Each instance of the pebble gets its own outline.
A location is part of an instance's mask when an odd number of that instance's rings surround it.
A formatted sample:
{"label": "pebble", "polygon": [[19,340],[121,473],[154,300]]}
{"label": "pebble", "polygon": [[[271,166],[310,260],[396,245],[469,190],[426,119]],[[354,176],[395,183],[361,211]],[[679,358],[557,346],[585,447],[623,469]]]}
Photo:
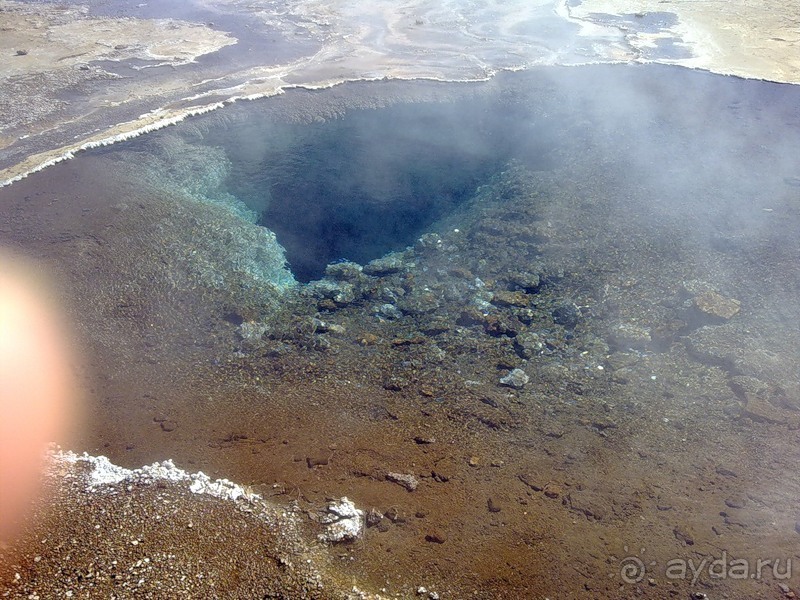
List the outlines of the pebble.
{"label": "pebble", "polygon": [[170,432],[174,431],[177,427],[177,423],[174,421],[169,420],[165,420],[160,423],[160,426],[162,430],[166,432]]}

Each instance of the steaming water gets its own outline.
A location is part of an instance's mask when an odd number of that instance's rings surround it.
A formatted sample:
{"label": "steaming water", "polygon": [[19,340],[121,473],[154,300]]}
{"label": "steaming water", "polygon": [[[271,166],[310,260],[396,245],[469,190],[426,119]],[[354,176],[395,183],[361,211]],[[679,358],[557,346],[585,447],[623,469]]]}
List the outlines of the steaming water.
{"label": "steaming water", "polygon": [[[397,411],[419,402],[431,428],[444,410],[455,423],[469,410],[481,416],[475,439],[499,440],[481,460],[494,459],[495,470],[465,470],[470,494],[490,493],[503,502],[504,527],[476,526],[487,516],[483,495],[476,510],[454,498],[466,542],[455,526],[440,552],[492,552],[490,542],[516,547],[504,535],[532,538],[528,504],[555,521],[563,513],[605,533],[562,543],[581,561],[583,544],[604,541],[626,528],[631,539],[645,538],[662,560],[693,513],[719,521],[721,497],[695,496],[715,471],[695,456],[724,448],[729,462],[742,461],[738,482],[747,489],[769,490],[750,529],[758,544],[780,552],[792,546],[796,495],[794,479],[783,477],[795,453],[750,452],[751,445],[774,451],[798,424],[800,337],[798,326],[800,199],[800,89],[657,66],[598,66],[508,73],[481,84],[459,85],[424,82],[356,84],[321,92],[296,90],[276,98],[234,106],[116,146],[88,153],[52,170],[71,174],[71,198],[89,197],[81,178],[98,165],[108,168],[108,203],[117,178],[138,183],[119,209],[130,228],[139,192],[165,204],[129,238],[145,240],[134,258],[113,293],[122,296],[138,285],[148,302],[129,319],[130,300],[96,312],[141,326],[147,336],[160,313],[180,321],[193,307],[173,300],[183,269],[202,271],[188,295],[229,294],[219,301],[237,327],[274,308],[300,284],[324,277],[326,265],[346,259],[361,264],[413,246],[403,257],[406,279],[375,279],[357,299],[318,305],[323,319],[345,318],[349,338],[297,343],[298,361],[311,351],[314,362],[294,386],[314,385],[314,369],[329,369],[335,385],[348,385],[362,369],[368,381],[348,387],[348,398],[389,373],[435,373],[436,392],[403,395],[410,383],[382,386],[379,393],[400,392]],[[251,357],[247,343],[233,348],[224,336],[205,340],[200,318],[177,326],[213,357],[213,365]],[[264,350],[253,351],[248,368],[262,377],[255,386],[278,385],[284,372],[263,366],[292,355],[276,332]],[[691,545],[752,551],[751,539],[729,528],[727,515],[715,534],[703,529]],[[300,484],[326,495],[329,486],[353,486],[355,502],[380,502],[381,495],[348,475],[318,486],[301,460]],[[537,484],[521,488],[519,475],[533,471],[570,489],[572,495],[549,505]],[[395,546],[398,563],[422,573],[429,558],[414,562],[417,551],[438,552],[439,546],[415,539]],[[536,554],[508,553],[508,590],[522,590]],[[425,496],[425,489],[448,490],[426,473],[423,490],[404,502],[430,502],[431,523],[450,496]],[[350,418],[310,402],[296,406],[298,414],[326,414],[313,435]],[[703,481],[656,505],[637,485],[670,488],[699,477]],[[740,311],[732,317],[698,312],[698,298],[708,293]],[[351,337],[372,327],[386,327],[386,338],[401,340],[386,350]],[[189,436],[164,449],[196,458],[209,449]],[[520,389],[498,384],[513,366],[525,370],[532,381]],[[443,236],[442,251],[434,256],[416,240],[430,231]],[[172,270],[164,297],[146,296],[164,282],[150,251]],[[471,450],[453,437],[452,464],[465,464]],[[473,574],[488,598],[504,583]],[[136,429],[135,408],[120,407],[118,421]],[[0,193],[36,189],[37,175]],[[95,247],[55,261],[89,261]],[[410,470],[426,456],[408,454],[397,460]],[[387,406],[355,412],[364,424],[372,418]],[[97,336],[99,348],[125,343]],[[335,442],[340,451],[360,425]],[[392,432],[409,423],[392,416]],[[226,417],[210,407],[206,421]],[[270,478],[254,467],[247,478]],[[758,469],[767,453],[774,468]],[[649,522],[657,533],[635,528]]]}

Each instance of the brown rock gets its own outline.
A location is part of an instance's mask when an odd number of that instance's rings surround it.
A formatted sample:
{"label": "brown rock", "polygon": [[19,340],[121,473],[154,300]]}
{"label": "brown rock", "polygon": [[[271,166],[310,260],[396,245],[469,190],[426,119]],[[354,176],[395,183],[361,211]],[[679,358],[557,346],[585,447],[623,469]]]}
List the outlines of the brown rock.
{"label": "brown rock", "polygon": [[556,484],[551,482],[545,485],[543,489],[545,496],[552,499],[556,499],[563,495],[563,488]]}
{"label": "brown rock", "polygon": [[425,535],[425,540],[432,543],[442,544],[446,542],[447,538],[446,534],[439,530],[433,530]]}
{"label": "brown rock", "polygon": [[531,300],[529,295],[521,291],[516,291],[512,292],[506,291],[495,291],[491,303],[500,306],[511,306],[525,308],[531,304]]}
{"label": "brown rock", "polygon": [[693,299],[695,308],[706,315],[726,320],[731,318],[739,312],[741,304],[738,300],[724,297],[714,291],[709,290],[700,294]]}

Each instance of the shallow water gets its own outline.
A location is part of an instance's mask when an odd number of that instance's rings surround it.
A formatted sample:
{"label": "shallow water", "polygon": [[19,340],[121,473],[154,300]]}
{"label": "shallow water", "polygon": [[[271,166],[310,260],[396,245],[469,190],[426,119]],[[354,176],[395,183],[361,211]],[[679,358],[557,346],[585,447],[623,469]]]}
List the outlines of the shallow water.
{"label": "shallow water", "polygon": [[[732,598],[752,597],[779,579],[670,578],[663,567],[670,560],[717,559],[723,551],[750,562],[764,556],[797,559],[795,522],[800,511],[793,472],[798,457],[800,91],[793,87],[647,65],[540,69],[454,86],[427,82],[355,84],[318,92],[294,90],[274,99],[237,105],[113,147],[80,156],[0,191],[2,237],[68,272],[67,302],[98,369],[89,377],[91,418],[78,446],[131,467],[168,458],[263,490],[313,511],[326,497],[348,496],[364,510],[375,508],[382,517],[357,543],[330,550],[364,586],[410,597],[422,583],[446,597],[631,597],[638,586],[620,569],[643,549],[654,582],[643,589],[682,594],[709,589]],[[420,486],[413,493],[387,479],[387,472],[413,473]],[[529,380],[520,387],[500,382],[520,368]],[[364,266],[325,266],[347,259]]]}

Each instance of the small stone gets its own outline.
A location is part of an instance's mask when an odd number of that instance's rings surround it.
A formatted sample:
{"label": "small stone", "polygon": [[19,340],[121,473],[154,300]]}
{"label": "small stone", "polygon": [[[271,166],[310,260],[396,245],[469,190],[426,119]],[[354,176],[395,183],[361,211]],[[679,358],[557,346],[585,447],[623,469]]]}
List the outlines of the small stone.
{"label": "small stone", "polygon": [[24,56],[28,54],[28,51],[24,49],[20,49],[16,51],[16,55],[19,56]]}
{"label": "small stone", "polygon": [[524,473],[517,476],[525,485],[533,490],[533,491],[540,492],[544,489],[542,485],[539,484],[535,475],[528,473]]}
{"label": "small stone", "polygon": [[160,426],[162,430],[166,432],[170,432],[174,431],[177,427],[177,423],[174,421],[169,420],[165,420],[160,423]]}
{"label": "small stone", "polygon": [[392,304],[386,303],[379,306],[374,310],[374,314],[385,319],[392,320],[400,319],[403,315],[402,311]]}
{"label": "small stone", "polygon": [[446,534],[438,530],[433,530],[426,534],[425,540],[429,542],[438,544],[442,544],[446,542],[447,538]]}
{"label": "small stone", "polygon": [[414,438],[414,442],[420,445],[424,445],[431,444],[435,443],[435,438],[429,437],[419,436],[415,436]]}
{"label": "small stone", "polygon": [[406,474],[390,472],[386,474],[386,479],[400,485],[405,488],[410,492],[412,492],[416,490],[418,486],[418,480],[412,474]]}
{"label": "small stone", "polygon": [[736,495],[725,499],[724,504],[730,508],[739,509],[744,508],[747,502],[746,497]]}
{"label": "small stone", "polygon": [[363,269],[361,265],[348,261],[343,262],[328,264],[325,270],[325,276],[331,279],[339,281],[356,281],[362,278],[362,273]]}
{"label": "small stone", "polygon": [[383,515],[378,511],[374,507],[366,514],[366,526],[369,528],[374,527],[380,524],[383,519]]}
{"label": "small stone", "polygon": [[476,456],[471,456],[468,460],[468,465],[471,467],[476,467],[480,465],[480,459]]}
{"label": "small stone", "polygon": [[488,498],[487,503],[487,507],[489,512],[492,513],[499,513],[502,509],[496,504],[492,498]]}
{"label": "small stone", "polygon": [[374,334],[370,333],[366,333],[359,336],[358,343],[363,346],[367,346],[374,345],[378,342],[379,338]]}
{"label": "small stone", "polygon": [[324,466],[329,464],[329,456],[308,456],[306,460],[308,468],[314,468],[318,466]]}
{"label": "small stone", "polygon": [[694,545],[694,540],[692,536],[684,531],[677,528],[673,528],[673,534],[677,540],[682,542],[688,546]]}
{"label": "small stone", "polygon": [[397,525],[402,525],[406,523],[406,518],[400,515],[400,514],[396,507],[392,507],[383,514],[388,520]]}
{"label": "small stone", "polygon": [[581,314],[579,308],[573,303],[564,303],[554,309],[552,312],[553,319],[555,323],[569,329],[576,327],[580,320]]}
{"label": "small stone", "polygon": [[716,467],[715,472],[720,475],[727,477],[737,477],[736,472],[724,466],[721,465]]}
{"label": "small stone", "polygon": [[609,342],[615,346],[622,348],[643,348],[650,344],[652,340],[651,333],[649,329],[635,323],[625,322],[621,322],[614,325],[609,333]]}
{"label": "small stone", "polygon": [[363,272],[372,276],[383,276],[397,273],[405,268],[404,262],[398,256],[390,255],[372,261],[363,267]]}
{"label": "small stone", "polygon": [[533,291],[540,287],[541,282],[541,278],[539,274],[527,272],[512,273],[508,279],[511,284],[527,291]]}
{"label": "small stone", "polygon": [[522,369],[516,368],[500,379],[500,384],[517,389],[521,389],[529,382],[530,378]]}
{"label": "small stone", "polygon": [[529,306],[531,302],[529,295],[521,291],[516,291],[512,292],[506,291],[495,291],[491,301],[494,305],[503,307],[510,306],[524,308]]}
{"label": "small stone", "polygon": [[563,495],[563,489],[558,485],[553,483],[549,483],[544,486],[543,491],[546,497],[553,499],[556,499]]}
{"label": "small stone", "polygon": [[795,530],[799,535],[800,533],[800,521],[797,521],[795,524]]}

